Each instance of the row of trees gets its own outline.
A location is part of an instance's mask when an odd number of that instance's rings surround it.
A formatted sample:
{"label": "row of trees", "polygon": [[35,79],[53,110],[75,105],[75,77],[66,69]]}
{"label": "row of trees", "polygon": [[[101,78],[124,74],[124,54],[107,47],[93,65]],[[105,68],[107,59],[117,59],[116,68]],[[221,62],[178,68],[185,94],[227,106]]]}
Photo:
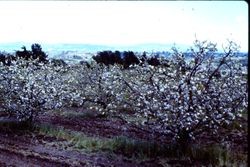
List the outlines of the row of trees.
{"label": "row of trees", "polygon": [[141,65],[146,63],[153,66],[157,66],[163,64],[156,56],[152,56],[149,58],[147,57],[146,52],[142,52],[144,53],[141,55],[137,55],[132,51],[126,51],[122,52],[118,51],[111,52],[113,51],[101,51],[103,52],[98,52],[96,56],[93,56],[93,58],[97,63],[107,65],[107,66],[117,64],[121,65],[126,69],[131,65],[136,65],[140,64]]}
{"label": "row of trees", "polygon": [[[153,130],[172,136],[175,140],[187,142],[189,140],[206,131],[216,134],[219,127],[232,123],[243,111],[247,110],[248,98],[248,93],[247,78],[242,75],[241,65],[235,60],[231,59],[237,52],[237,45],[232,42],[230,42],[223,55],[218,59],[215,57],[217,49],[215,43],[195,41],[194,46],[191,50],[192,54],[189,61],[177,49],[173,49],[173,54],[169,61],[169,67],[161,66],[137,65],[132,68],[124,69],[120,66],[115,64],[109,67],[93,63],[92,68],[88,68],[86,64],[80,65],[64,66],[54,66],[49,63],[39,63],[40,65],[23,66],[26,62],[32,60],[19,60],[12,66],[8,66],[0,65],[0,108],[5,112],[14,115],[21,121],[28,120],[32,120],[37,113],[49,109],[72,105],[77,106],[83,106],[91,110],[105,114],[116,114],[118,110],[133,110],[136,117],[140,117],[143,122],[137,122],[143,126],[147,126]],[[222,74],[220,77],[215,76],[218,72]]]}

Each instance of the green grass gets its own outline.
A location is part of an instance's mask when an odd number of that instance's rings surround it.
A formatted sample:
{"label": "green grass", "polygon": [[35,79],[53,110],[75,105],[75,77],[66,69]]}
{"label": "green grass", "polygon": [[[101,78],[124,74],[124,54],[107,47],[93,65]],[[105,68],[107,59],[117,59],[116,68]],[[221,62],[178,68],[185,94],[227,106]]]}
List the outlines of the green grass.
{"label": "green grass", "polygon": [[42,124],[44,125],[37,125],[38,134],[39,133],[48,136],[55,137],[59,139],[63,139],[67,141],[70,146],[71,144],[73,148],[85,151],[105,151],[117,153],[122,154],[128,157],[139,157],[137,156],[146,157],[151,157],[163,155],[168,152],[170,157],[172,153],[173,155],[173,150],[169,150],[172,149],[167,145],[161,145],[154,143],[156,142],[151,142],[140,140],[133,139],[123,136],[117,136],[111,139],[109,138],[94,137],[86,136],[84,133],[75,131],[68,130],[61,127],[53,127],[50,125]]}
{"label": "green grass", "polygon": [[112,139],[95,137],[86,136],[84,133],[75,131],[68,130],[61,127],[52,127],[51,125],[47,125],[43,124],[44,125],[38,125],[37,128],[38,132],[41,134],[48,136],[55,137],[59,139],[63,139],[67,141],[70,146],[71,144],[73,148],[81,150],[90,151],[103,151],[107,150],[111,151],[113,150],[112,146]]}

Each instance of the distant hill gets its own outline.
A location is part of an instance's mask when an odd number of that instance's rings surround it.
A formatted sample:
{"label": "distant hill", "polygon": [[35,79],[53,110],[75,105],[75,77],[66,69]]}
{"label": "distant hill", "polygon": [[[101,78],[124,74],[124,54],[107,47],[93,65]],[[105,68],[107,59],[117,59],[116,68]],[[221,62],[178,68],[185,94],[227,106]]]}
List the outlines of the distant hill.
{"label": "distant hill", "polygon": [[[114,50],[124,51],[128,51],[128,50],[136,52],[144,52],[142,51],[150,52],[154,52],[161,51],[159,52],[166,51],[170,51],[173,46],[184,52],[192,46],[192,44],[189,45],[185,44],[173,44],[175,43],[170,44],[150,43],[141,44],[129,45],[115,45],[111,46],[107,45],[87,44],[73,43],[68,44],[66,43],[59,43],[55,44],[41,43],[37,42],[42,46],[42,49],[46,52],[52,52],[73,51],[81,51],[90,53],[94,53],[100,51],[107,50],[116,51]],[[16,50],[20,50],[22,46],[26,46],[27,49],[30,49],[30,47],[33,43],[37,43],[35,42],[31,43],[23,42],[16,42],[12,43],[0,43],[0,51],[13,52]]]}
{"label": "distant hill", "polygon": [[[78,51],[95,52],[101,50],[111,49],[113,48],[108,46],[102,45],[82,44],[47,44],[39,43],[42,47],[42,48],[45,52],[56,51],[60,52],[63,51]],[[30,49],[30,47],[33,43],[26,43],[20,42],[17,42],[13,43],[0,43],[0,51],[13,52],[16,50],[20,50],[22,46],[26,46],[27,49]],[[37,42],[33,42],[35,43]]]}
{"label": "distant hill", "polygon": [[[145,51],[149,53],[149,54],[153,52],[155,53],[159,53],[163,56],[169,56],[168,52],[172,50],[170,49],[174,46],[183,52],[187,51],[187,49],[189,49],[191,45],[175,44],[177,45],[171,44],[165,44],[151,43],[132,45],[109,46],[105,45],[85,44],[47,44],[39,43],[42,47],[43,51],[47,53],[49,57],[49,58],[64,59],[65,61],[72,62],[78,62],[82,60],[86,60],[87,61],[91,59],[91,57],[99,51],[109,50],[113,51],[117,50],[121,51],[125,51],[142,52]],[[29,51],[32,43],[16,42],[14,43],[0,43],[0,52],[6,51],[7,52],[12,53],[16,51],[17,50],[21,50],[21,46],[25,46]],[[246,64],[247,64],[248,53],[241,53],[236,56],[241,59],[243,60],[240,60]],[[189,53],[186,53],[186,56],[189,56]],[[163,54],[160,52],[166,52]]]}
{"label": "distant hill", "polygon": [[[175,45],[173,44],[166,44],[148,43],[144,44],[128,45],[121,45],[111,46],[105,45],[85,44],[47,44],[39,43],[42,47],[45,52],[56,51],[75,51],[94,52],[106,50],[110,50],[115,51],[115,50],[124,51],[129,50],[137,52],[141,52],[145,51],[149,52],[156,51],[168,51]],[[26,46],[28,50],[32,43],[14,42],[16,43],[0,43],[0,51],[13,52],[16,50],[20,50],[22,46]],[[177,45],[178,48],[187,50],[186,49],[190,46],[187,45]]]}

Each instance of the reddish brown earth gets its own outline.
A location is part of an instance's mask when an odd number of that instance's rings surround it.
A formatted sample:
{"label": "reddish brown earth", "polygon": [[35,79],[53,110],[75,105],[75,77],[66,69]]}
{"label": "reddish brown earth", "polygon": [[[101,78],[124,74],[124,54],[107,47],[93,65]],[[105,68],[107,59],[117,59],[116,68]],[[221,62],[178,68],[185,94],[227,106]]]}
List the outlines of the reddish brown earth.
{"label": "reddish brown earth", "polygon": [[[161,166],[157,157],[149,160],[142,161],[142,162],[129,159],[121,154],[116,154],[113,156],[100,152],[89,153],[70,149],[64,149],[57,146],[49,145],[48,143],[63,141],[60,139],[41,135],[34,131],[31,132],[27,131],[16,131],[5,129],[0,127],[0,167],[9,166],[77,166],[126,166],[130,167],[137,166]],[[37,123],[43,123],[58,127],[64,127],[65,129],[77,131],[81,132],[87,135],[87,136],[98,137],[112,138],[116,136],[126,136],[135,139],[141,139],[149,141],[155,141],[158,143],[166,143],[170,142],[170,138],[159,133],[152,132],[148,129],[140,128],[132,124],[129,124],[125,121],[120,119],[98,118],[84,118],[73,117],[67,118],[54,113],[46,113],[39,116],[36,120]],[[231,141],[236,150],[247,153],[247,134],[243,134],[232,132],[228,137],[228,141]],[[208,134],[200,137],[200,140],[203,140],[208,143],[211,141],[212,136]]]}
{"label": "reddish brown earth", "polygon": [[[59,166],[126,166],[159,166],[155,160],[146,161],[139,163],[133,162],[124,156],[117,154],[113,157],[101,152],[99,153],[86,153],[75,150],[66,150],[59,147],[46,144],[47,143],[55,142],[61,140],[54,137],[50,137],[38,134],[34,131],[29,132],[22,130],[18,131],[2,128],[0,126],[0,167],[9,166]],[[64,127],[65,129],[83,132],[89,136],[111,138],[117,136],[126,136],[139,139],[149,139],[151,138],[147,131],[131,126],[126,125],[124,121],[120,120],[112,120],[104,118],[88,118],[84,119],[80,118],[66,118],[53,113],[40,115],[36,120],[37,123],[49,124],[55,127]],[[155,135],[154,139],[159,139],[159,136]]]}
{"label": "reddish brown earth", "polygon": [[70,118],[66,118],[56,115],[44,115],[39,118],[39,122],[47,123],[56,126],[61,126],[67,129],[78,131],[82,132],[89,136],[103,137],[112,138],[116,136],[125,136],[131,138],[137,139],[152,140],[162,143],[162,142],[166,143],[171,139],[169,138],[168,138],[162,134],[154,132],[148,129],[139,127],[133,124],[129,124],[123,120],[118,119],[100,118],[76,118],[78,117]]}
{"label": "reddish brown earth", "polygon": [[[0,158],[1,166],[89,166],[107,166],[107,164],[111,165],[120,166],[132,166],[134,165],[130,162],[123,160],[121,156],[118,156],[114,159],[110,159],[106,156],[101,154],[85,154],[81,152],[65,150],[57,148],[49,147],[43,144],[46,140],[51,141],[51,140],[55,141],[58,139],[50,139],[43,136],[37,136],[33,137],[29,135],[17,135],[9,134],[8,136],[4,135],[0,135]],[[136,166],[140,166],[139,164]]]}

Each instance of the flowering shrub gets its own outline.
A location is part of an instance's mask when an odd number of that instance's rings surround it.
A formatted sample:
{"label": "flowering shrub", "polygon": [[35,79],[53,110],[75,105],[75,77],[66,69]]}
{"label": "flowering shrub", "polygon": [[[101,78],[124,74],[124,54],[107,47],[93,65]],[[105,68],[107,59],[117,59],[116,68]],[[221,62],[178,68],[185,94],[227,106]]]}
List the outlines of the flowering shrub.
{"label": "flowering shrub", "polygon": [[44,109],[50,109],[58,107],[62,105],[63,99],[67,93],[65,91],[66,85],[63,84],[64,81],[62,75],[59,73],[63,71],[63,69],[59,69],[59,72],[56,66],[45,65],[34,60],[30,61],[19,59],[10,66],[0,65],[0,83],[1,101],[1,107],[3,111],[8,113],[11,115],[15,115],[18,119],[20,121],[32,120],[35,115],[40,111]]}
{"label": "flowering shrub", "polygon": [[110,67],[101,65],[94,63],[93,62],[90,69],[86,64],[80,65],[76,65],[71,68],[73,69],[70,74],[74,79],[70,85],[77,90],[77,96],[72,96],[71,102],[79,106],[84,106],[87,108],[101,112],[102,114],[106,114],[108,112],[115,111],[117,106],[114,106],[116,102],[116,95],[123,91],[118,87],[122,86],[118,83],[121,72],[121,66],[114,65]]}
{"label": "flowering shrub", "polygon": [[94,62],[89,66],[85,64],[62,66],[55,66],[49,63],[45,64],[34,61],[17,60],[13,65],[9,66],[0,65],[0,92],[2,96],[0,100],[1,104],[0,108],[3,108],[5,112],[16,115],[19,120],[32,120],[37,113],[43,110],[66,106],[83,106],[92,110],[98,111],[103,114],[115,113],[120,108],[128,108],[135,111],[135,116],[144,118],[147,121],[138,123],[146,124],[153,129],[173,136],[174,139],[187,141],[206,131],[216,134],[219,127],[229,124],[236,118],[241,116],[242,111],[247,110],[248,100],[248,94],[247,79],[244,75],[240,64],[237,60],[231,58],[237,54],[238,46],[231,41],[222,55],[217,56],[216,44],[206,42],[194,41],[194,47],[189,50],[188,56],[174,48],[173,49],[172,57],[169,58],[167,66],[152,66],[146,63],[141,65],[132,65],[125,69],[118,65],[108,66],[99,65]]}
{"label": "flowering shrub", "polygon": [[242,76],[242,71],[241,66],[236,60],[232,61],[231,59],[236,53],[237,46],[232,42],[230,42],[228,48],[225,48],[225,53],[220,57],[216,59],[216,45],[211,43],[195,41],[195,48],[191,48],[190,58],[188,58],[182,53],[178,52],[175,48],[172,56],[170,59],[170,67],[166,68],[158,67],[137,67],[136,70],[130,70],[126,72],[127,81],[129,86],[134,90],[133,96],[134,108],[138,111],[137,113],[148,118],[148,122],[152,124],[154,128],[166,133],[171,134],[176,138],[185,141],[205,131],[210,131],[216,134],[219,127],[231,123],[237,117],[241,116],[241,111],[246,110],[248,97],[247,79]]}

